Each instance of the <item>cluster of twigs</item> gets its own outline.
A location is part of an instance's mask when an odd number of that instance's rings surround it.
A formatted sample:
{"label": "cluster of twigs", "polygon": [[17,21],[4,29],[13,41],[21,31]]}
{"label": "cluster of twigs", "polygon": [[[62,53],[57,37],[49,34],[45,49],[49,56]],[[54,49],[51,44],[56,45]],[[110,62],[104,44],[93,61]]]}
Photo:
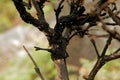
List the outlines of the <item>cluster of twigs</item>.
{"label": "cluster of twigs", "polygon": [[[114,52],[109,55],[106,55],[106,52],[113,39],[120,41],[120,33],[115,29],[117,28],[111,29],[107,26],[112,25],[110,26],[119,25],[120,27],[120,18],[118,15],[119,11],[117,11],[115,0],[98,0],[94,6],[94,9],[89,13],[85,13],[86,9],[84,6],[84,0],[58,0],[59,3],[57,8],[54,9],[55,14],[56,18],[56,23],[54,27],[55,28],[51,28],[47,22],[44,15],[43,7],[45,6],[45,2],[51,2],[47,0],[31,0],[32,4],[33,4],[32,7],[34,7],[36,11],[37,15],[37,18],[33,17],[28,11],[27,9],[29,9],[31,9],[31,5],[30,3],[28,8],[27,7],[25,4],[27,4],[22,0],[12,0],[23,21],[25,22],[33,25],[45,34],[45,36],[46,36],[50,46],[50,49],[45,49],[37,47],[35,47],[36,51],[41,50],[45,50],[51,53],[51,58],[54,62],[58,71],[60,80],[69,80],[68,75],[68,73],[66,65],[66,58],[69,56],[66,50],[66,48],[69,43],[69,42],[73,36],[77,35],[81,37],[83,37],[86,35],[89,37],[95,49],[97,57],[97,61],[89,75],[84,77],[85,80],[94,80],[94,78],[97,73],[103,65],[112,60],[120,58],[120,48],[118,49]],[[104,47],[102,53],[99,53],[95,42],[94,37],[104,37],[108,38]],[[99,35],[90,34],[89,32],[91,28],[96,26],[98,22],[102,23],[102,26],[103,30],[107,32],[107,34]],[[69,5],[70,9],[69,15],[64,16],[60,16],[60,12],[61,14],[63,7],[64,9],[64,5],[65,1]],[[33,59],[28,52],[25,47],[24,48],[29,55],[31,59],[35,65],[35,69],[38,74],[38,71],[41,77],[41,74],[42,73],[40,73],[36,64]],[[104,22],[103,20],[107,18],[111,18],[114,22],[115,23]],[[85,24],[88,23],[88,25],[85,29],[84,27],[84,23]],[[93,0],[93,4],[95,1]],[[43,80],[44,80],[43,76],[42,79]],[[112,9],[111,7],[112,5]]]}

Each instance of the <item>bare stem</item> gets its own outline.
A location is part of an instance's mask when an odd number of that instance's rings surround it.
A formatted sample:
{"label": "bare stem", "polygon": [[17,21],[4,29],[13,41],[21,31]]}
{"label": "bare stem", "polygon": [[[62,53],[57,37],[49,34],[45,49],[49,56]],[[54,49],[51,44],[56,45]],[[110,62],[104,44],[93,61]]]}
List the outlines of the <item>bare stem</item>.
{"label": "bare stem", "polygon": [[107,52],[108,47],[110,44],[112,40],[112,37],[110,35],[107,41],[105,46],[101,55],[101,57],[105,56],[106,50]]}
{"label": "bare stem", "polygon": [[36,72],[39,76],[41,80],[45,80],[40,71],[40,69],[39,69],[37,64],[29,52],[23,44],[24,51],[25,50],[26,51],[29,57],[33,63],[35,67],[36,68],[34,68]]}
{"label": "bare stem", "polygon": [[95,49],[97,56],[97,58],[101,58],[100,57],[96,44],[94,40],[95,39],[91,39],[91,41]]}
{"label": "bare stem", "polygon": [[118,48],[118,49],[111,54],[112,55],[107,55],[105,56],[105,60],[108,61],[114,60],[120,58],[120,48]]}
{"label": "bare stem", "polygon": [[59,77],[59,80],[69,80],[68,75],[68,73],[65,59],[56,59],[58,60],[54,60],[55,65],[59,74],[58,73]]}

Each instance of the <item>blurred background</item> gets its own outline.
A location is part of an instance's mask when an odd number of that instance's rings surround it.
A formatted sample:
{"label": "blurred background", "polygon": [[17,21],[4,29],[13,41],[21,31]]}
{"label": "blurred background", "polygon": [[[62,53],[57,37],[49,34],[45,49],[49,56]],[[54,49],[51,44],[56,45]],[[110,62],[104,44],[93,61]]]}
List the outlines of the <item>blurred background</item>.
{"label": "blurred background", "polygon": [[[54,64],[50,58],[50,53],[49,53],[45,51],[36,51],[34,50],[34,46],[43,47],[41,48],[46,48],[48,47],[48,43],[43,33],[33,26],[22,21],[20,17],[11,0],[0,0],[0,48],[0,80],[40,80],[34,70],[34,66],[33,64],[27,55],[23,48],[24,44],[36,61],[39,66],[42,73],[46,80],[55,80],[57,75],[57,72],[55,68]],[[87,37],[81,38],[77,36],[75,36],[70,42],[67,49],[68,52],[70,57],[67,60],[68,64],[68,68],[70,76],[70,80],[82,80],[83,75],[87,75],[90,71],[95,63],[96,57],[95,51],[91,43]],[[97,75],[95,80],[120,80],[120,61],[119,59],[114,61],[113,61],[104,66],[101,70]],[[46,3],[46,5],[44,8],[45,15],[47,20],[51,27],[54,27],[55,21],[55,17],[53,11],[53,7],[57,6],[56,5],[56,0],[52,0],[52,3]],[[99,52],[101,52],[106,40],[107,39],[101,38],[97,39],[96,39]],[[116,48],[120,47],[120,43],[113,39],[113,43],[108,50],[107,53],[109,53],[113,52]],[[61,15],[67,15],[69,11],[69,9],[67,5],[65,5],[65,7],[62,12]],[[86,1],[86,7],[91,7],[91,6],[87,4],[92,4],[90,0]],[[36,14],[33,9],[29,11],[35,16]],[[96,32],[99,33],[101,32]]]}

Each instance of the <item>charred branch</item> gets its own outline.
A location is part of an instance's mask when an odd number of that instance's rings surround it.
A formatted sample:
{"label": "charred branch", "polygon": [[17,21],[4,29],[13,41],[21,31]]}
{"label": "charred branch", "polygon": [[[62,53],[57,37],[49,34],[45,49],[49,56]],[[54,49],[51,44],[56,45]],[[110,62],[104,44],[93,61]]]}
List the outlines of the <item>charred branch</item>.
{"label": "charred branch", "polygon": [[[120,48],[116,50],[116,51],[109,55],[106,55],[106,52],[108,48],[111,43],[112,39],[117,39],[119,42],[120,40],[120,34],[115,28],[112,30],[108,27],[107,26],[107,25],[116,26],[114,25],[119,25],[120,27],[120,18],[117,13],[116,15],[115,12],[117,9],[115,4],[115,0],[98,0],[98,2],[97,2],[94,10],[90,13],[84,13],[86,10],[84,6],[84,0],[70,0],[72,1],[67,0],[70,8],[70,12],[69,15],[64,16],[60,16],[60,12],[61,14],[63,7],[64,9],[64,4],[65,0],[61,0],[59,3],[57,8],[55,10],[54,8],[56,19],[56,23],[54,29],[50,28],[50,27],[45,18],[43,9],[44,5],[45,2],[49,0],[32,0],[32,3],[37,13],[37,18],[33,17],[26,9],[23,0],[12,0],[22,19],[25,22],[33,25],[41,31],[44,32],[44,33],[47,38],[49,43],[50,49],[47,49],[36,47],[35,48],[36,51],[40,50],[44,50],[50,52],[51,54],[51,58],[55,64],[57,69],[59,73],[59,79],[62,80],[69,80],[68,75],[68,73],[66,63],[66,58],[69,56],[66,50],[67,46],[69,43],[70,39],[76,35],[80,36],[81,38],[85,36],[83,35],[87,35],[90,39],[94,47],[98,58],[96,63],[88,76],[89,77],[85,77],[86,80],[94,80],[95,77],[98,71],[109,61],[120,58]],[[107,33],[108,34],[95,35],[97,34],[90,34],[89,32],[91,27],[95,27],[97,24],[97,22],[101,22],[103,24],[102,27]],[[98,51],[94,38],[102,38],[100,37],[108,38],[101,54]],[[115,23],[104,22],[103,19],[109,18],[107,17],[111,17],[114,22]],[[30,57],[36,67],[35,68],[36,71],[40,76],[41,74],[36,64],[29,54],[28,54]],[[86,27],[88,28],[83,28],[83,25],[86,23],[90,24]],[[24,48],[27,53],[29,53],[26,49],[24,46]],[[111,4],[113,7],[112,9],[110,6]]]}
{"label": "charred branch", "polygon": [[24,2],[22,0],[16,1],[18,0],[13,0],[14,3],[16,8],[18,11],[20,15],[20,16],[24,22],[34,25],[36,27],[41,31],[42,31],[48,35],[52,34],[51,31],[53,29],[50,28],[48,23],[43,20],[42,21],[33,17],[30,13],[26,11],[25,7],[22,3]]}

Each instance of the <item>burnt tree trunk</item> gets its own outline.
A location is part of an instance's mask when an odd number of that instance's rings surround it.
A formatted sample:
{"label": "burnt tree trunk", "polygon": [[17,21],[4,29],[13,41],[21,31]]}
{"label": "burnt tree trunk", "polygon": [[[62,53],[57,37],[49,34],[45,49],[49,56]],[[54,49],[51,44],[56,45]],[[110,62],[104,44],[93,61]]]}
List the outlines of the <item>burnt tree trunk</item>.
{"label": "burnt tree trunk", "polygon": [[[44,15],[43,7],[45,6],[45,2],[51,2],[47,0],[31,0],[28,5],[22,0],[11,0],[13,1],[16,8],[19,13],[20,16],[24,22],[28,23],[33,25],[45,34],[49,43],[50,48],[49,49],[45,49],[37,47],[35,47],[36,51],[39,50],[45,50],[51,53],[51,58],[53,61],[56,67],[58,72],[59,80],[69,80],[67,68],[66,63],[66,58],[69,56],[66,50],[70,40],[76,35],[82,38],[82,36],[83,38],[86,34],[91,41],[95,49],[96,53],[98,59],[94,67],[88,76],[89,77],[85,77],[86,80],[94,80],[94,78],[97,73],[100,69],[105,63],[114,59],[120,58],[120,52],[119,54],[120,48],[116,50],[116,51],[109,55],[106,55],[106,51],[111,43],[112,39],[116,39],[116,40],[120,41],[120,33],[115,29],[111,30],[111,29],[105,26],[109,25],[113,25],[111,26],[118,25],[119,25],[120,19],[118,15],[115,13],[114,15],[114,11],[117,9],[115,4],[115,0],[98,0],[98,1],[95,6],[94,4],[94,9],[89,13],[85,13],[86,10],[84,6],[84,0],[58,0],[59,3],[57,8],[55,9],[54,10],[56,18],[56,23],[54,27],[55,28],[51,28],[47,22]],[[108,38],[108,39],[102,53],[100,54],[97,49],[94,39],[99,37],[104,37]],[[97,22],[103,23],[101,28],[109,34],[98,35],[92,34],[91,35],[90,30],[91,28],[96,26],[97,24]],[[69,14],[65,16],[60,16],[60,14],[63,8],[64,8],[64,4],[65,2],[69,4],[70,10]],[[30,14],[28,9],[31,9],[31,1],[32,3],[32,8],[33,6],[36,11],[37,15],[37,18],[33,17],[31,13]],[[115,23],[107,23],[103,21],[105,18],[109,18],[108,17],[112,18],[114,22]],[[110,5],[114,6],[113,10],[112,8],[111,10]],[[86,27],[83,26],[87,23],[88,23],[88,26]],[[101,12],[104,11],[105,13]],[[108,14],[109,16],[105,15]]]}

